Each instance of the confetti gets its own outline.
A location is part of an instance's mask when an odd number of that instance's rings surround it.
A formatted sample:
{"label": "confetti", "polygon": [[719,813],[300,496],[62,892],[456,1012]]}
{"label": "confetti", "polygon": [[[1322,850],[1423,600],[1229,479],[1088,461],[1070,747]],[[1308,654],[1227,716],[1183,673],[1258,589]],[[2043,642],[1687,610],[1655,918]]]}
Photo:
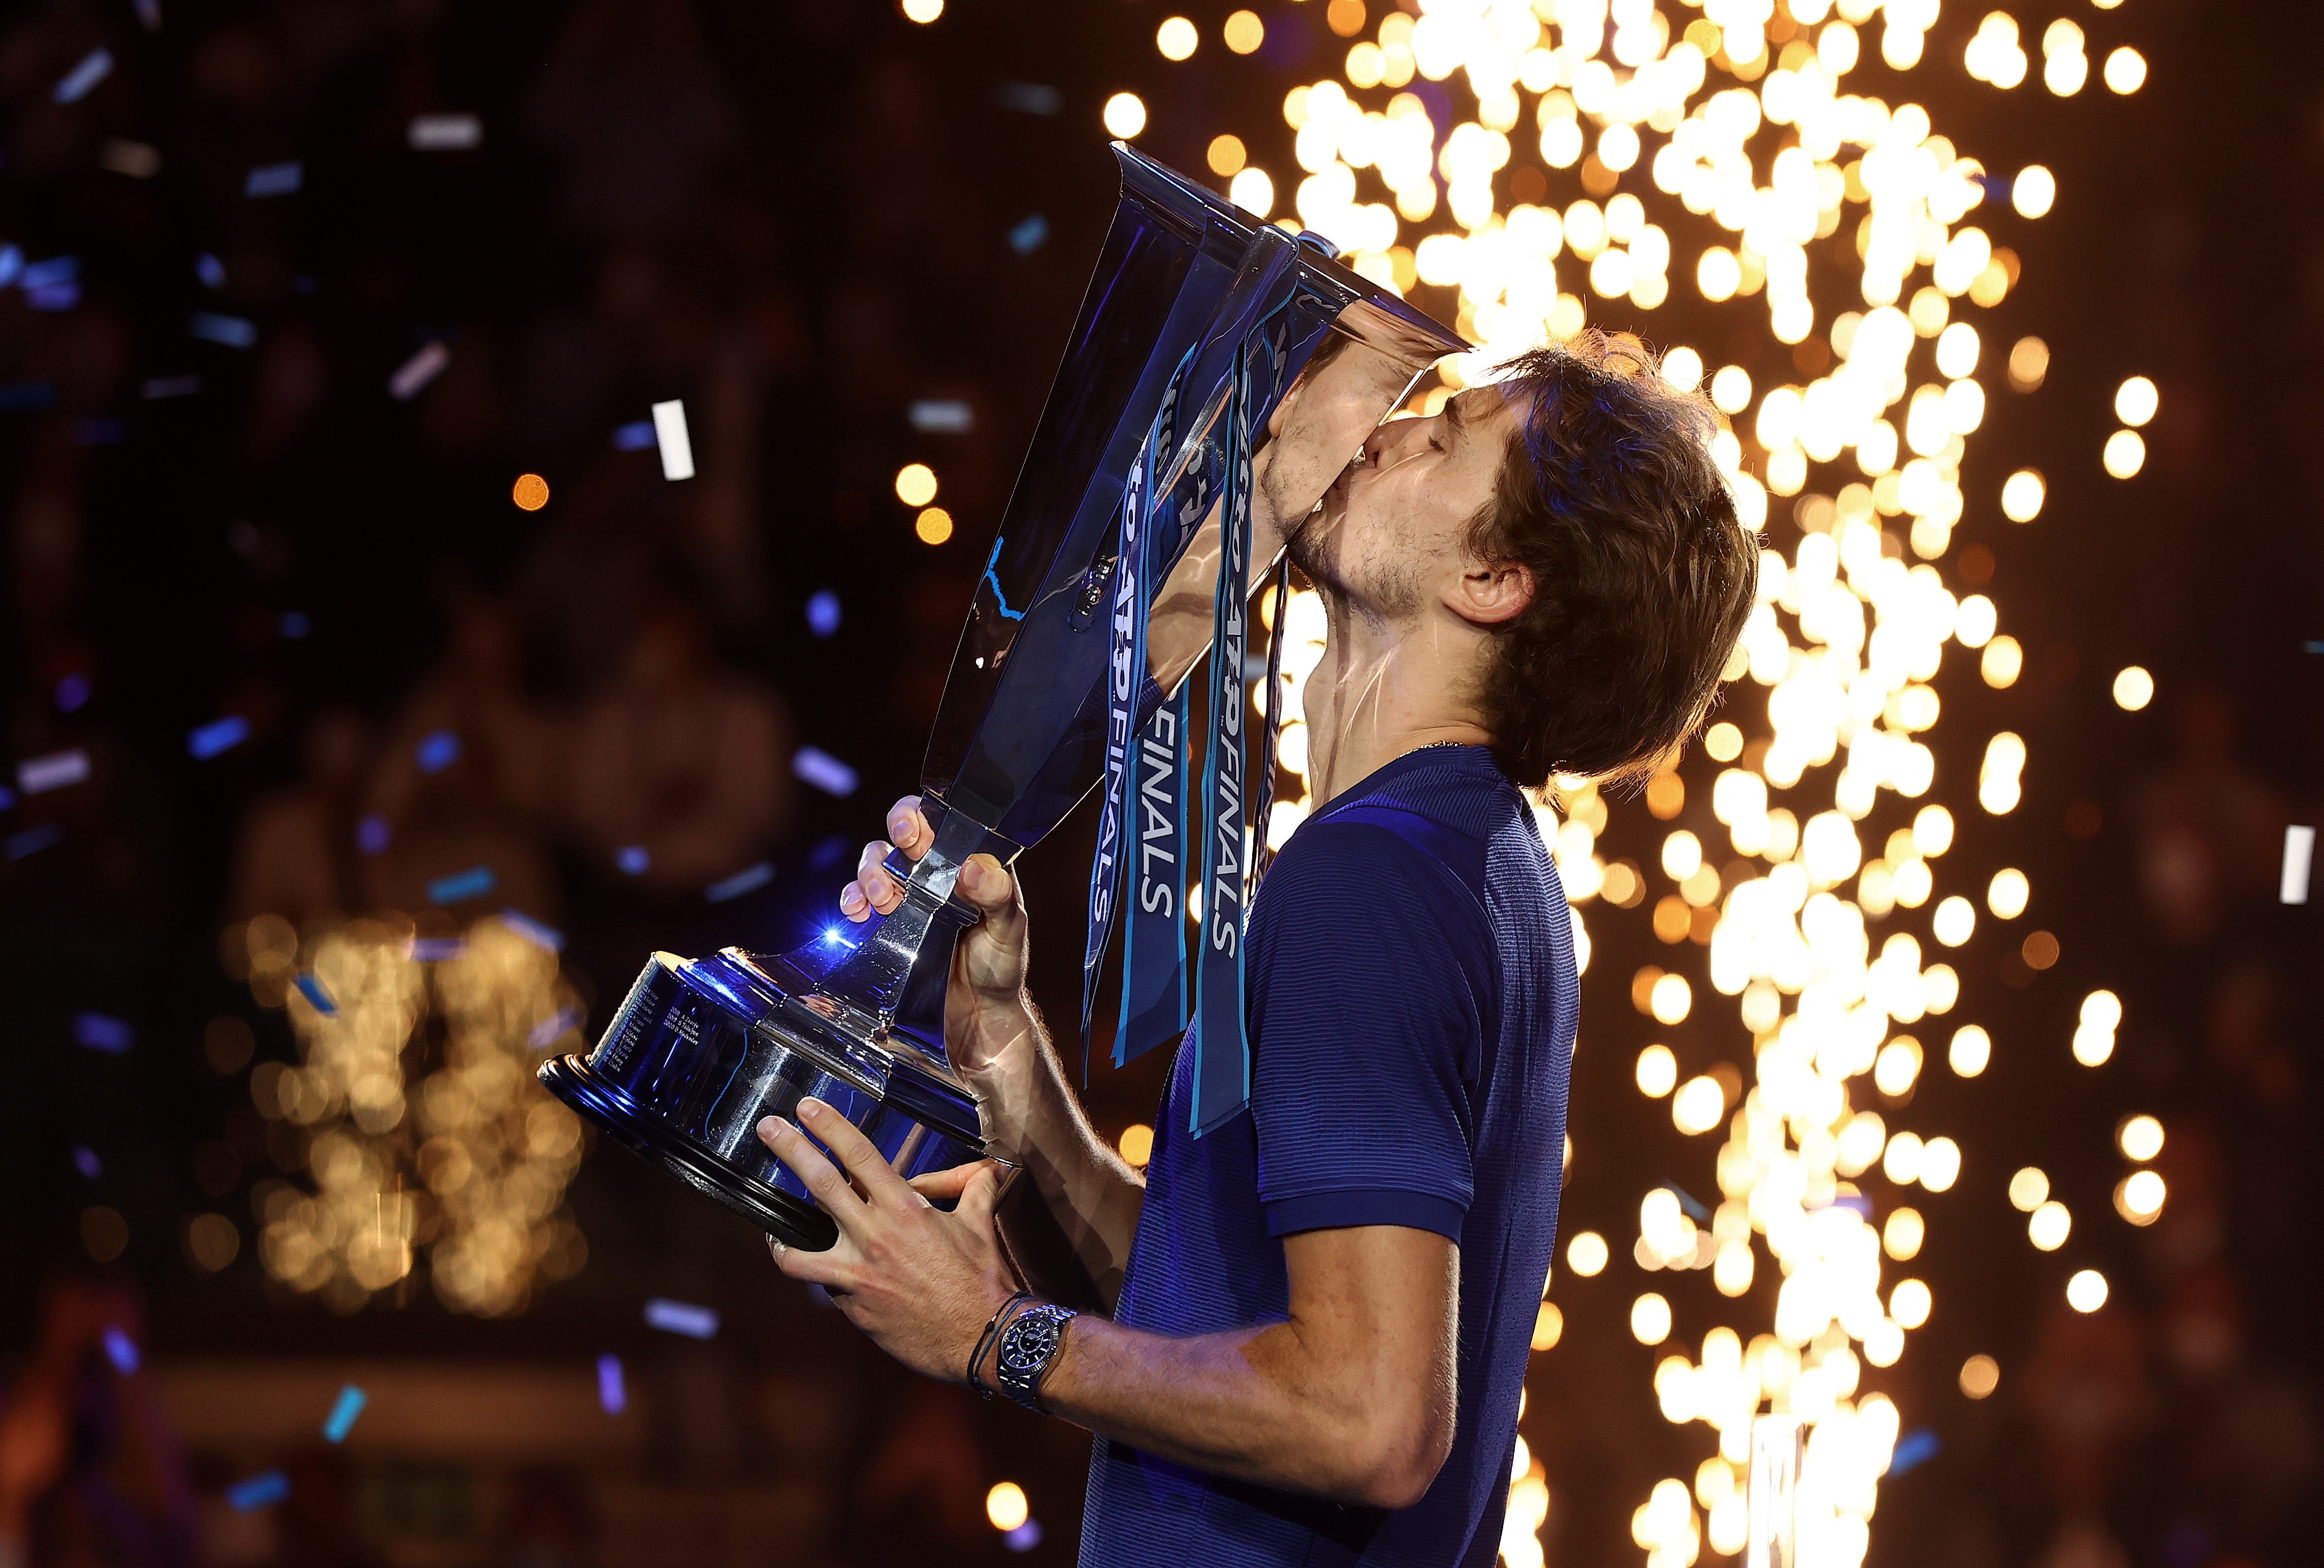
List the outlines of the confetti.
{"label": "confetti", "polygon": [[2306,904],[2308,897],[2317,829],[2309,826],[2290,826],[2286,827],[2279,899],[2285,904]]}
{"label": "confetti", "polygon": [[59,104],[78,103],[112,73],[115,61],[108,49],[99,47],[88,51],[52,89],[52,100]]}
{"label": "confetti", "polygon": [[432,774],[443,771],[459,759],[463,752],[458,735],[449,731],[438,731],[428,735],[418,745],[415,754],[416,764],[423,773]]}
{"label": "confetti", "polygon": [[650,866],[650,854],[643,846],[629,845],[618,849],[613,856],[616,866],[626,874],[635,876],[642,874]]}
{"label": "confetti", "polygon": [[693,477],[696,471],[684,406],[681,401],[672,400],[653,403],[650,410],[666,480],[678,481]]}
{"label": "confetti", "polygon": [[304,169],[300,162],[293,161],[253,168],[245,178],[244,194],[246,198],[260,198],[294,193],[301,188]]}
{"label": "confetti", "polygon": [[449,352],[445,344],[438,340],[431,340],[421,346],[393,373],[388,383],[389,391],[396,400],[408,401],[430,383],[449,364]]}
{"label": "confetti", "polygon": [[94,1151],[84,1146],[76,1146],[72,1151],[72,1159],[76,1167],[84,1177],[92,1181],[99,1179],[103,1173],[103,1162]]}
{"label": "confetti", "polygon": [[1941,1442],[1936,1433],[1929,1427],[1920,1427],[1907,1434],[1896,1443],[1886,1474],[1887,1479],[1894,1480],[1933,1458],[1941,1450]]}
{"label": "confetti", "polygon": [[553,954],[561,952],[566,945],[566,938],[563,933],[532,918],[513,908],[508,908],[501,912],[499,918],[519,935]]}
{"label": "confetti", "polygon": [[[90,761],[85,751],[77,748],[27,760],[17,766],[18,785],[24,795],[29,796],[84,782],[90,775]],[[69,712],[87,700],[85,681],[80,699],[68,706],[60,685],[58,706]]]}
{"label": "confetti", "polygon": [[837,798],[844,798],[853,794],[859,781],[856,770],[845,763],[816,747],[805,745],[794,755],[793,769],[795,775],[807,783]]}
{"label": "confetti", "polygon": [[188,374],[172,376],[149,378],[142,383],[141,395],[145,401],[157,401],[194,394],[201,390],[202,383],[199,374]]}
{"label": "confetti", "polygon": [[481,145],[482,125],[478,115],[464,113],[440,113],[414,116],[408,128],[408,143],[415,151],[441,151],[470,149]]}
{"label": "confetti", "polygon": [[1039,248],[1049,236],[1049,223],[1044,215],[1036,213],[1028,217],[1010,230],[1007,236],[1010,246],[1019,255],[1028,255]]}
{"label": "confetti", "polygon": [[616,450],[624,451],[641,450],[657,444],[655,427],[651,420],[633,421],[617,428],[613,433],[613,443]]}
{"label": "confetti", "polygon": [[134,141],[115,138],[106,141],[99,148],[98,163],[107,170],[133,179],[149,179],[159,172],[162,162],[158,151],[149,144]]}
{"label": "confetti", "polygon": [[0,288],[7,287],[16,281],[23,268],[23,254],[20,246],[10,244],[0,246]]}
{"label": "confetti", "polygon": [[134,1341],[118,1326],[108,1326],[104,1332],[102,1338],[108,1359],[118,1372],[124,1376],[135,1373],[142,1363],[142,1354]]}
{"label": "confetti", "polygon": [[818,639],[828,638],[836,632],[842,623],[842,604],[836,593],[825,588],[812,595],[806,604],[806,615],[810,631]]}
{"label": "confetti", "polygon": [[358,1386],[349,1383],[343,1386],[322,1428],[323,1435],[332,1443],[341,1443],[369,1401],[367,1395]]}
{"label": "confetti", "polygon": [[129,1050],[134,1042],[134,1029],[125,1020],[93,1011],[84,1011],[75,1015],[73,1021],[74,1036],[77,1043],[85,1047],[117,1056]]}
{"label": "confetti", "polygon": [[60,842],[63,835],[61,826],[49,822],[8,836],[5,844],[7,859],[12,862],[21,860]]}
{"label": "confetti", "polygon": [[250,733],[247,721],[243,716],[231,715],[194,729],[189,735],[189,751],[197,760],[209,760],[247,741]]}
{"label": "confetti", "polygon": [[246,1513],[274,1505],[289,1498],[291,1490],[290,1480],[281,1470],[270,1470],[235,1483],[227,1489],[226,1495],[230,1505],[238,1511]]}
{"label": "confetti", "polygon": [[1022,1553],[1030,1551],[1038,1545],[1044,1538],[1044,1530],[1038,1521],[1028,1518],[1025,1522],[1002,1534],[1001,1539],[1005,1546],[1012,1552]]}
{"label": "confetti", "polygon": [[197,257],[194,264],[197,276],[207,287],[215,291],[224,288],[227,280],[224,265],[215,254],[202,252]]}
{"label": "confetti", "polygon": [[327,1017],[336,1017],[338,1011],[336,1002],[318,977],[311,973],[303,973],[296,976],[293,983],[298,991],[318,1012]]}
{"label": "confetti", "polygon": [[626,1407],[626,1395],[622,1366],[619,1358],[612,1353],[599,1356],[597,1362],[598,1392],[602,1408],[609,1415],[621,1415]]}
{"label": "confetti", "polygon": [[237,349],[248,349],[257,339],[256,325],[246,318],[204,311],[196,311],[189,317],[187,330],[190,336]]}
{"label": "confetti", "polygon": [[529,1032],[528,1042],[530,1049],[537,1052],[546,1049],[565,1035],[577,1029],[584,1020],[579,1010],[568,1008],[541,1020]]}
{"label": "confetti", "polygon": [[712,1308],[664,1298],[651,1298],[645,1305],[644,1317],[649,1325],[662,1331],[706,1341],[716,1335],[720,1315]]}
{"label": "confetti", "polygon": [[2324,654],[2324,640],[2310,640],[2304,642],[2304,651],[2312,654]]}
{"label": "confetti", "polygon": [[908,406],[908,415],[912,429],[931,433],[966,433],[973,428],[973,414],[969,403],[957,400],[917,400]]}
{"label": "confetti", "polygon": [[374,814],[364,816],[356,825],[355,840],[358,849],[366,855],[374,855],[383,853],[392,843],[392,830],[386,819]]}
{"label": "confetti", "polygon": [[92,684],[85,675],[74,671],[60,679],[55,689],[55,702],[60,712],[69,713],[77,711],[87,703],[93,693]]}
{"label": "confetti", "polygon": [[706,899],[714,903],[725,902],[768,884],[775,880],[776,871],[771,862],[763,860],[708,887],[706,890]]}
{"label": "confetti", "polygon": [[480,865],[429,882],[427,892],[431,901],[439,904],[450,904],[489,894],[497,884],[496,875],[490,866]]}
{"label": "confetti", "polygon": [[414,938],[410,944],[409,955],[414,962],[435,963],[456,961],[465,955],[466,947],[465,941],[456,938]]}
{"label": "confetti", "polygon": [[280,632],[284,638],[291,640],[301,640],[308,636],[311,629],[311,621],[304,613],[294,611],[285,611],[281,615],[278,624]]}
{"label": "confetti", "polygon": [[1056,115],[1062,109],[1063,95],[1056,88],[1045,85],[1010,81],[1001,83],[996,90],[996,98],[1004,106],[1019,112],[1044,117]]}

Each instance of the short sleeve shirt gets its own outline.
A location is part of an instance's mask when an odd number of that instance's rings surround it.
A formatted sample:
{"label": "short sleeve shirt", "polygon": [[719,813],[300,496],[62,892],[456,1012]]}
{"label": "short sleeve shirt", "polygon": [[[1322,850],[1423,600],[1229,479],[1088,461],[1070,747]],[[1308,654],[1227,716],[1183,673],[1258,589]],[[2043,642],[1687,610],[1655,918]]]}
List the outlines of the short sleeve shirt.
{"label": "short sleeve shirt", "polygon": [[1554,1245],[1577,996],[1570,912],[1529,806],[1480,748],[1438,748],[1412,752],[1380,770],[1300,826],[1269,869],[1250,914],[1247,977],[1253,1068],[1250,1109],[1202,1139],[1190,1134],[1194,1051],[1181,1043],[1158,1122],[1146,1197],[1115,1320],[1157,1333],[1191,1336],[1285,1320],[1289,1298],[1282,1238],[1321,1228],[1394,1224],[1444,1234],[1461,1249],[1457,1413],[1452,1454],[1420,1502],[1396,1512],[1342,1505],[1214,1476],[1101,1438],[1094,1450],[1080,1560],[1088,1568],[1281,1565],[1490,1565],[1497,1554],[1522,1377]]}

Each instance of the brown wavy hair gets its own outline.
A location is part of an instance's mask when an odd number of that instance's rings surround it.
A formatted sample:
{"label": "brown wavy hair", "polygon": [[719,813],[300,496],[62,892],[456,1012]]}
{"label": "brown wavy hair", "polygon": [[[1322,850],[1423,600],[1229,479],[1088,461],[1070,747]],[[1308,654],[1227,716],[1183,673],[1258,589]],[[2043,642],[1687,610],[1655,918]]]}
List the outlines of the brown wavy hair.
{"label": "brown wavy hair", "polygon": [[1476,696],[1502,770],[1519,783],[1537,785],[1560,771],[1620,784],[1644,781],[1695,732],[1716,698],[1720,675],[1756,600],[1759,540],[1738,522],[1732,494],[1710,451],[1718,420],[1706,399],[1665,382],[1654,356],[1635,340],[1591,330],[1559,346],[1531,352],[1504,365],[1502,386],[1517,406],[1520,425],[1498,478],[1495,498],[1476,519],[1469,544],[1479,560],[1525,566],[1534,582],[1531,604],[1498,631]]}

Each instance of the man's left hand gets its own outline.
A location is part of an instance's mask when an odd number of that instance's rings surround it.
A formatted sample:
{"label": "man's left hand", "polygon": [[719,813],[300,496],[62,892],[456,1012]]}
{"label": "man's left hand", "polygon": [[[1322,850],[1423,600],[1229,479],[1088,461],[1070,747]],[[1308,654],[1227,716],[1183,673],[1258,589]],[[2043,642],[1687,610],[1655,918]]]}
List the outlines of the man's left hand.
{"label": "man's left hand", "polygon": [[[799,1127],[774,1115],[761,1120],[756,1130],[762,1142],[796,1175],[838,1225],[839,1238],[831,1249],[817,1253],[777,1245],[777,1264],[788,1277],[824,1286],[846,1317],[895,1359],[927,1376],[957,1383],[982,1328],[1015,1288],[993,1222],[1001,1167],[989,1162],[908,1183],[891,1167],[868,1139],[835,1109],[814,1098],[798,1102]],[[951,1213],[934,1208],[927,1194],[959,1197]]]}

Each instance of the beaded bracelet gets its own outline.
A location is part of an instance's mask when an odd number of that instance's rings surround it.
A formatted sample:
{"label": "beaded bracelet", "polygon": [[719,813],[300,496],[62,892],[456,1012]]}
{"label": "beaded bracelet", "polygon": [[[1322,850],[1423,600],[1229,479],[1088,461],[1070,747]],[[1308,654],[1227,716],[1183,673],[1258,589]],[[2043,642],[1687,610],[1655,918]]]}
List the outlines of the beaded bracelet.
{"label": "beaded bracelet", "polygon": [[993,1390],[983,1383],[978,1374],[978,1369],[1010,1308],[1032,1296],[1029,1291],[1020,1289],[1014,1293],[997,1308],[982,1332],[968,1362],[966,1380],[987,1400],[993,1398]]}

